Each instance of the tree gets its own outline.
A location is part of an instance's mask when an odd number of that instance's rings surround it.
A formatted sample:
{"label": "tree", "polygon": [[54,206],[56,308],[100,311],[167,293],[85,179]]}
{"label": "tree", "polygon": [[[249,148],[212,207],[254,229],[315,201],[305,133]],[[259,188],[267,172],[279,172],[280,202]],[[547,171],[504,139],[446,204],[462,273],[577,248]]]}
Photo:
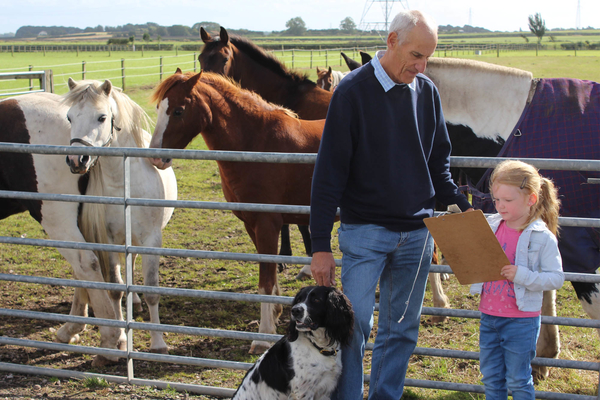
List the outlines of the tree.
{"label": "tree", "polygon": [[345,19],[340,22],[340,27],[339,25],[340,30],[344,32],[345,33],[353,33],[356,29],[356,25],[354,21],[351,17],[346,17]]}
{"label": "tree", "polygon": [[305,22],[303,21],[301,17],[296,17],[287,21],[286,24],[287,29],[286,34],[294,36],[302,36],[306,31],[307,30]]}
{"label": "tree", "polygon": [[545,22],[542,18],[540,13],[536,13],[535,15],[529,15],[529,29],[534,35],[538,37],[538,43],[540,43],[542,39],[546,32]]}
{"label": "tree", "polygon": [[147,44],[150,40],[150,34],[146,32],[146,33],[143,34],[143,39]]}

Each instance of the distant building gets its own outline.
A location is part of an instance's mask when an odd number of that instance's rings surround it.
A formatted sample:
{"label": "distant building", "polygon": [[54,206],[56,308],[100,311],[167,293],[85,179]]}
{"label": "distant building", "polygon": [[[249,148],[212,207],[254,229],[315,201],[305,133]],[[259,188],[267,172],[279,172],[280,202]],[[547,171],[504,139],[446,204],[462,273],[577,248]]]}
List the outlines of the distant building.
{"label": "distant building", "polygon": [[38,33],[38,37],[47,37],[48,35],[49,34],[45,31],[41,31]]}

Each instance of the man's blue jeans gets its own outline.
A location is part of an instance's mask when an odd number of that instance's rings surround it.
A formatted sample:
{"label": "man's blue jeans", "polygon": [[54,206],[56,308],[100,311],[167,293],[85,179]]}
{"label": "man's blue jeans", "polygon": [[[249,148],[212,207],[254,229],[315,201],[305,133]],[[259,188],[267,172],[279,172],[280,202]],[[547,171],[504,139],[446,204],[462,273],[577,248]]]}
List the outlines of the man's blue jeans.
{"label": "man's blue jeans", "polygon": [[[339,230],[339,244],[343,254],[341,280],[344,292],[352,303],[355,315],[354,335],[350,345],[342,349],[343,370],[337,389],[331,398],[341,400],[363,400],[363,360],[364,352],[374,321],[375,292],[378,282],[380,291],[378,329],[372,357],[369,399],[398,400],[402,396],[406,371],[410,357],[417,343],[422,305],[433,248],[433,241],[426,228],[408,232],[394,232],[377,225],[358,225],[342,223]],[[404,314],[402,322],[398,322]]]}
{"label": "man's blue jeans", "polygon": [[535,400],[535,395],[532,374],[531,362],[535,356],[536,346],[540,328],[540,317],[516,318],[506,318],[493,316],[482,313],[480,325],[480,370],[483,376],[482,381],[485,387],[486,400],[507,400],[509,388],[514,400]]}

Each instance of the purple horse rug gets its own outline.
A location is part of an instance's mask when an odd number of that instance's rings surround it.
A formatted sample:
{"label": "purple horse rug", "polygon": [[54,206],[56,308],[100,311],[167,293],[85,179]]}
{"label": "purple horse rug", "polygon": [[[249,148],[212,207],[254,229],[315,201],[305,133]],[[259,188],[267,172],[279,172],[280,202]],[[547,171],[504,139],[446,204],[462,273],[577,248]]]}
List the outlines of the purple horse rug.
{"label": "purple horse rug", "polygon": [[[544,158],[600,160],[600,84],[592,81],[569,79],[539,79],[532,101],[527,104],[518,123],[501,150],[497,157],[516,158]],[[600,218],[600,184],[588,184],[588,178],[600,178],[600,171],[570,171],[540,170],[541,175],[552,179],[558,188],[561,201],[560,216],[575,217]],[[560,239],[559,243],[565,271],[593,273],[600,265],[600,228],[587,228],[563,227],[560,232]],[[473,205],[485,212],[495,212],[488,190],[490,170],[488,170],[473,192]]]}

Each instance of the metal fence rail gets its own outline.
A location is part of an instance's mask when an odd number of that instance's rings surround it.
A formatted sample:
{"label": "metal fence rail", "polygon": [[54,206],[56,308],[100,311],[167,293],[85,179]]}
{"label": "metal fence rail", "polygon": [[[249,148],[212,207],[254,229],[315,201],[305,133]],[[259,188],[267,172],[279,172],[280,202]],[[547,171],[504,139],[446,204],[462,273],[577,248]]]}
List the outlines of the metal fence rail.
{"label": "metal fence rail", "polygon": [[[0,274],[0,280],[7,281],[124,291],[127,295],[127,319],[122,321],[20,310],[0,309],[0,315],[14,317],[121,327],[126,329],[129,338],[132,330],[148,330],[248,340],[277,341],[281,336],[255,333],[136,322],[132,320],[130,302],[132,293],[153,293],[165,295],[208,298],[223,301],[243,301],[266,302],[290,305],[292,297],[257,295],[135,285],[131,282],[131,257],[127,257],[126,284],[118,284],[5,274]],[[121,357],[128,359],[128,376],[124,377],[0,363],[0,370],[22,373],[74,378],[81,377],[100,377],[112,382],[148,385],[230,398],[234,389],[228,389],[134,378],[132,359],[247,370],[251,364],[246,363],[154,354],[133,351],[132,342],[126,351],[34,341],[0,336],[0,344]],[[66,146],[29,145],[0,143],[0,152],[48,154],[77,154],[122,156],[126,167],[130,157],[161,157],[208,160],[281,163],[314,163],[316,154],[267,153],[119,148],[73,148]],[[300,257],[132,246],[130,241],[125,245],[114,245],[38,239],[0,237],[0,243],[109,251],[130,254],[149,254],[201,258],[250,261],[283,262],[290,264],[310,264],[310,257]],[[309,213],[309,207],[276,205],[190,201],[171,201],[130,198],[126,186],[123,198],[1,191],[0,198],[19,198],[42,200],[101,203],[123,205],[126,210],[134,206],[146,206],[278,212]],[[523,159],[539,168],[554,169],[600,171],[600,160]],[[483,393],[483,386],[447,382],[407,379],[405,385],[410,386]],[[536,358],[532,364],[566,368],[600,371],[600,363],[556,359]],[[478,352],[424,348],[418,347],[413,354],[429,356],[471,359],[478,359]],[[600,329],[600,321],[584,319],[544,316],[541,323]],[[504,159],[498,158],[452,157],[452,166],[492,167]],[[423,315],[439,315],[464,318],[479,318],[480,313],[476,311],[423,307]],[[536,397],[544,399],[596,399],[600,397],[548,392],[536,392]],[[565,226],[585,226],[600,227],[600,219],[561,218],[560,223]],[[573,281],[600,283],[600,275],[566,273],[566,279]],[[448,266],[432,266],[431,272],[452,272]],[[336,260],[336,265],[341,265],[341,260]],[[372,350],[372,343],[366,347]]]}

